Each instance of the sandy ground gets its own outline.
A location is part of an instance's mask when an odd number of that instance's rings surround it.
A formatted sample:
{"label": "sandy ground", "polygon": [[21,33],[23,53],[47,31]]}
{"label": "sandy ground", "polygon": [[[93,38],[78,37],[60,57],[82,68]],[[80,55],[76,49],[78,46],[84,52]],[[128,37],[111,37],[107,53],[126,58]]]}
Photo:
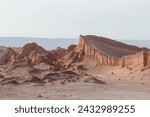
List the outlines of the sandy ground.
{"label": "sandy ground", "polygon": [[[94,99],[98,100],[105,99],[150,99],[150,83],[149,78],[150,80],[149,70],[141,74],[143,75],[137,73],[128,74],[129,71],[126,69],[124,69],[124,72],[120,72],[120,70],[115,68],[110,68],[110,71],[107,67],[107,72],[105,68],[94,68],[89,70],[86,72],[99,77],[101,78],[99,79],[108,83],[106,84],[89,83],[85,82],[73,82],[62,85],[58,84],[46,83],[33,83],[31,82],[18,85],[13,84],[1,85],[0,86],[0,99],[40,99],[44,100],[63,99],[67,100],[69,99],[73,100],[74,99],[80,100],[78,99]],[[143,76],[144,73],[144,77],[142,79],[140,78]]]}
{"label": "sandy ground", "polygon": [[72,99],[97,99],[95,100],[104,99],[150,99],[150,86],[146,85],[131,83],[130,84],[125,82],[124,83],[112,82],[106,85],[102,85],[90,83],[70,83],[63,85],[55,85],[55,86],[51,84],[42,84],[32,83],[20,85],[17,86],[12,84],[1,86],[0,85],[0,90],[1,94],[0,95],[0,99]]}

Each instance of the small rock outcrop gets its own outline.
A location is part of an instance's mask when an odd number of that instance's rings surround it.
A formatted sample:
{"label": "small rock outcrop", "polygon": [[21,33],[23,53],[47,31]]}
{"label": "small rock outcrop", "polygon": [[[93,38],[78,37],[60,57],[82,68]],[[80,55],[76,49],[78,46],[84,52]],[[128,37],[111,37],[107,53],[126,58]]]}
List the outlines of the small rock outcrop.
{"label": "small rock outcrop", "polygon": [[49,59],[48,52],[43,48],[35,43],[30,43],[25,45],[24,45],[22,49],[21,48],[20,56],[25,59],[25,61],[29,62],[30,64],[34,65],[38,64],[42,62],[47,62]]}
{"label": "small rock outcrop", "polygon": [[20,55],[11,48],[7,48],[5,52],[0,56],[0,65],[6,64],[10,62],[14,63],[19,56]]}

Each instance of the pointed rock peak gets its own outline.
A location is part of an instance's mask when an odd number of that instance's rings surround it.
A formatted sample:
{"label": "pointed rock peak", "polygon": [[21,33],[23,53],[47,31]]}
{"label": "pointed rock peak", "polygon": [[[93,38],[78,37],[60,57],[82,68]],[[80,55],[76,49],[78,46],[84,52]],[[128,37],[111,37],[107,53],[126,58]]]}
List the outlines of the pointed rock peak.
{"label": "pointed rock peak", "polygon": [[23,48],[30,48],[31,49],[37,47],[41,47],[39,45],[34,42],[30,43],[28,43],[23,46]]}
{"label": "pointed rock peak", "polygon": [[30,52],[34,51],[38,53],[47,53],[47,52],[44,48],[33,42],[31,43],[27,43],[29,44],[24,45],[20,53],[22,57],[23,56],[24,58],[24,56],[28,56],[30,53]]}

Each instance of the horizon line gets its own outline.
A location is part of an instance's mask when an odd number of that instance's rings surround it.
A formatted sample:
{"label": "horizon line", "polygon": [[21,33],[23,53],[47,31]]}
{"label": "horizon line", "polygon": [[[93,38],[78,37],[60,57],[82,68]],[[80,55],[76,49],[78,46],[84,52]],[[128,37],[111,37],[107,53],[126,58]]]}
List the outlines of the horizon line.
{"label": "horizon line", "polygon": [[[32,36],[34,37],[28,36],[0,36],[0,38],[27,38],[38,39],[42,38],[43,39],[79,39],[79,36],[78,38],[74,37],[36,37]],[[124,38],[120,39],[122,38],[118,39],[120,38],[115,39],[110,37],[103,36],[107,38],[109,38],[115,40],[150,40],[150,38],[136,38],[138,39],[133,38],[131,39],[132,38],[124,39],[126,38],[122,39]],[[97,36],[96,34],[95,36]]]}

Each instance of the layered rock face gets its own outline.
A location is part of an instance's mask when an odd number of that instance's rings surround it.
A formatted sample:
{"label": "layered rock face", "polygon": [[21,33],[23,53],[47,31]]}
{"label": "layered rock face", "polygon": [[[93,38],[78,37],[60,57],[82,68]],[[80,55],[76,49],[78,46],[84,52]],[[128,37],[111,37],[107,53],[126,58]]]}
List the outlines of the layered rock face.
{"label": "layered rock face", "polygon": [[[77,61],[82,58],[88,58],[96,60],[96,61],[102,65],[111,66],[118,66],[135,68],[136,67],[144,67],[148,65],[150,65],[150,53],[149,49],[145,48],[141,48],[131,45],[129,45],[112,40],[107,38],[94,36],[86,35],[88,36],[82,36],[81,34],[79,45],[70,53],[70,57],[69,58],[73,57],[72,58],[76,57],[76,61]],[[82,55],[82,57],[80,56],[79,55]],[[74,56],[76,55],[77,55],[79,56]]]}
{"label": "layered rock face", "polygon": [[120,61],[121,61],[122,67],[125,67],[126,66],[130,68],[143,67],[150,66],[150,51],[148,51],[144,50],[144,51],[139,52],[133,55],[126,56],[122,57]]}
{"label": "layered rock face", "polygon": [[120,62],[122,66],[122,67],[126,67],[127,66],[129,68],[135,68],[140,67],[144,67],[148,65],[146,58],[147,58],[147,55],[144,55],[148,52],[144,51],[142,51],[137,53],[133,55],[131,55],[125,56],[121,58]]}

